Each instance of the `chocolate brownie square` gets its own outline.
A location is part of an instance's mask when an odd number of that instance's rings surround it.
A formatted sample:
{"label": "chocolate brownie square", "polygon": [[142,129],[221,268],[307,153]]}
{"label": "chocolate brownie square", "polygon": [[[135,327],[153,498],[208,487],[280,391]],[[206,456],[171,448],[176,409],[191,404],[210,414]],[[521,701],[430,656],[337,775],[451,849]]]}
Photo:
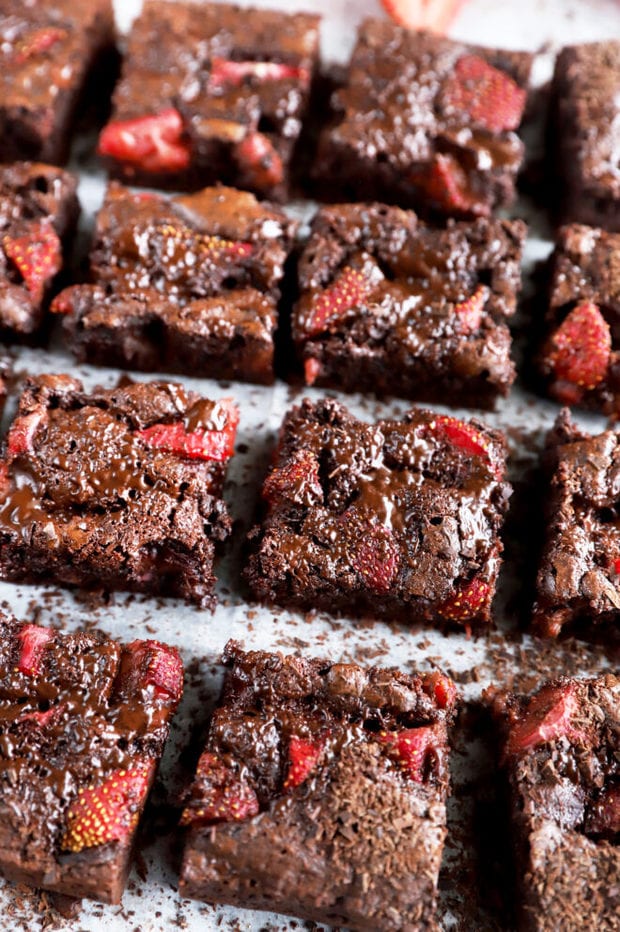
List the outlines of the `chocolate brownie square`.
{"label": "chocolate brownie square", "polygon": [[94,585],[182,597],[199,605],[210,607],[215,603],[213,565],[215,545],[230,535],[231,521],[221,495],[227,461],[232,453],[239,414],[229,398],[216,403],[185,390],[181,385],[167,382],[139,383],[86,393],[78,380],[63,374],[28,379],[4,445],[0,471],[3,499],[0,511],[0,577],[10,580],[49,580],[82,586]]}
{"label": "chocolate brownie square", "polygon": [[547,335],[541,351],[539,365],[548,393],[562,403],[596,409],[606,414],[618,416],[620,410],[620,235],[583,225],[571,224],[560,229],[555,249],[551,258],[550,292],[545,324]]}
{"label": "chocolate brownie square", "polygon": [[534,611],[534,626],[539,634],[556,637],[565,626],[589,630],[592,623],[610,622],[617,626],[620,615],[620,528],[618,524],[618,477],[620,473],[620,435],[612,430],[593,436],[580,430],[571,420],[565,408],[548,435],[544,460],[548,484],[545,490],[547,514],[546,539],[537,580],[537,595]]}
{"label": "chocolate brownie square", "polygon": [[246,572],[253,593],[261,601],[306,609],[321,609],[399,619],[407,623],[452,622],[467,626],[489,622],[502,549],[499,534],[511,489],[505,481],[506,447],[503,435],[474,419],[466,421],[415,408],[399,420],[381,420],[371,425],[355,419],[342,404],[328,399],[313,403],[307,400],[286,414],[273,467],[262,486],[266,512],[262,526],[250,532],[253,549]]}
{"label": "chocolate brownie square", "polygon": [[620,678],[609,674],[583,680],[564,678],[545,683],[531,698],[511,694],[495,697],[495,711],[502,734],[504,771],[509,784],[519,888],[520,928],[537,932],[565,929],[616,930],[620,913],[620,709]]}
{"label": "chocolate brownie square", "polygon": [[45,164],[20,162],[10,165],[0,165],[0,333],[2,337],[30,335],[39,328],[43,320],[45,306],[54,282],[63,265],[63,260],[70,246],[79,214],[79,204],[76,193],[78,180],[66,171]]}
{"label": "chocolate brownie square", "polygon": [[618,123],[620,119],[620,41],[616,40],[581,44],[564,48],[557,58],[552,86],[551,151],[553,160],[552,171],[561,183],[559,202],[564,219],[602,227],[612,231],[620,231],[620,173],[618,169]]}
{"label": "chocolate brownie square", "polygon": [[177,650],[154,640],[136,640],[124,646],[96,632],[63,634],[49,628],[21,623],[0,613],[0,872],[11,880],[78,897],[84,896],[110,903],[119,903],[126,882],[136,832],[168,734],[169,723],[183,691],[183,666]]}
{"label": "chocolate brownie square", "polygon": [[318,195],[346,199],[375,199],[443,215],[486,216],[497,206],[511,203],[514,197],[516,177],[523,159],[524,145],[516,133],[525,108],[532,55],[466,45],[431,33],[411,31],[386,20],[368,19],[361,24],[345,83],[332,97],[333,122],[321,134],[316,169]]}
{"label": "chocolate brownie square", "polygon": [[91,72],[114,48],[115,33],[112,0],[90,0],[80,3],[73,0],[0,0],[0,33],[2,40],[0,51],[0,161],[31,159],[61,164],[67,159],[75,114]]}
{"label": "chocolate brownie square", "polygon": [[245,652],[230,642],[223,657],[228,668],[221,700],[212,717],[206,743],[181,821],[188,828],[179,891],[186,896],[257,909],[270,909],[335,926],[345,925],[351,929],[390,930],[434,928],[436,887],[446,829],[446,799],[449,783],[447,731],[455,712],[456,688],[441,672],[407,675],[398,671],[260,652]]}
{"label": "chocolate brownie square", "polygon": [[113,181],[97,219],[91,258],[91,284],[73,286],[58,295],[51,308],[65,314],[65,329],[72,349],[80,361],[152,371],[180,372],[223,379],[237,378],[267,384],[273,382],[274,335],[278,319],[279,286],[297,225],[270,204],[259,203],[252,194],[223,187],[207,188],[195,194],[168,199],[150,194],[134,194]]}
{"label": "chocolate brownie square", "polygon": [[292,333],[304,366],[306,383],[335,386],[348,390],[395,394],[420,400],[492,407],[498,396],[507,394],[515,377],[507,319],[514,314],[521,283],[520,262],[526,227],[521,221],[504,221],[479,218],[472,222],[450,222],[443,230],[422,224],[413,212],[376,204],[355,204],[321,208],[313,222],[311,234],[299,264],[300,297],[293,315]]}
{"label": "chocolate brownie square", "polygon": [[166,0],[147,0],[131,31],[120,83],[115,91],[113,118],[100,137],[99,150],[118,177],[129,182],[183,190],[199,188],[218,181],[282,199],[288,190],[290,164],[308,106],[312,78],[318,57],[319,16],[240,7],[224,3],[170,2]]}

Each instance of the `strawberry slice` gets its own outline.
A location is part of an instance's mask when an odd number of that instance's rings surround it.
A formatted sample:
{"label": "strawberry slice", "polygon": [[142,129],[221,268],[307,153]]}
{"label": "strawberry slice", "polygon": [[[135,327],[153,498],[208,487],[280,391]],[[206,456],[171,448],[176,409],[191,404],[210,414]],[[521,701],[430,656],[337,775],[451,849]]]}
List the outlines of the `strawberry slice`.
{"label": "strawberry slice", "polygon": [[456,593],[443,603],[438,609],[439,614],[444,618],[451,621],[462,623],[469,621],[476,617],[491,595],[491,588],[488,582],[475,576],[469,583],[457,589]]}
{"label": "strawberry slice", "polygon": [[455,158],[448,154],[439,153],[434,156],[433,160],[424,172],[415,172],[411,179],[414,184],[421,188],[433,208],[445,213],[454,213],[466,215],[487,216],[491,213],[489,206],[479,200],[470,188],[467,176],[464,170]]}
{"label": "strawberry slice", "polygon": [[460,58],[443,88],[442,101],[444,108],[449,111],[466,114],[472,122],[491,132],[499,132],[517,129],[521,122],[526,101],[526,91],[518,86],[515,81],[504,72],[494,67],[481,57],[469,54]]}
{"label": "strawberry slice", "polygon": [[62,246],[59,238],[50,221],[46,219],[30,225],[27,234],[13,238],[10,233],[5,234],[2,240],[2,247],[7,257],[19,272],[35,303],[41,301],[46,286],[60,270],[62,263]]}
{"label": "strawberry slice", "polygon": [[155,696],[178,703],[183,693],[183,665],[178,650],[156,640],[135,640],[127,645],[124,652],[120,676],[124,685],[130,684],[133,690],[152,686]]}
{"label": "strawberry slice", "polygon": [[52,313],[67,314],[72,313],[74,309],[74,301],[75,295],[81,287],[80,285],[68,287],[55,296],[50,305],[50,310]]}
{"label": "strawberry slice", "polygon": [[281,498],[309,506],[323,501],[323,491],[319,478],[319,464],[315,455],[309,450],[303,449],[295,452],[290,459],[282,466],[273,470],[267,477],[263,485],[262,493],[265,500],[272,503]]}
{"label": "strawberry slice", "polygon": [[171,248],[177,248],[180,252],[191,253],[200,252],[200,258],[208,259],[215,262],[225,259],[243,259],[249,257],[254,251],[254,245],[250,242],[230,240],[214,235],[198,234],[193,230],[180,224],[173,224],[167,223],[156,225],[152,231],[152,239],[156,238],[164,242],[165,250],[169,252]]}
{"label": "strawberry slice", "polygon": [[282,184],[284,177],[284,169],[281,157],[268,137],[262,133],[254,131],[248,133],[234,149],[236,160],[241,171],[250,185],[260,189],[267,189]]}
{"label": "strawberry slice", "polygon": [[289,743],[289,762],[287,775],[282,787],[285,792],[301,785],[315,769],[325,746],[325,740],[318,740],[310,741],[296,736],[292,736]]}
{"label": "strawberry slice", "polygon": [[27,415],[22,415],[15,418],[9,430],[7,437],[7,451],[10,458],[14,458],[20,455],[25,454],[32,453],[34,449],[34,438],[39,427],[45,420],[45,413],[43,409],[34,411]]}
{"label": "strawberry slice", "polygon": [[479,285],[470,297],[454,306],[454,311],[457,316],[461,332],[467,334],[471,334],[479,329],[482,319],[482,312],[487,299],[489,290],[484,285]]}
{"label": "strawberry slice", "polygon": [[321,363],[315,358],[309,357],[304,360],[304,380],[306,385],[311,386],[314,384],[321,371]]}
{"label": "strawberry slice", "polygon": [[503,478],[504,466],[493,461],[491,445],[487,437],[479,430],[470,424],[453,417],[441,415],[429,423],[426,429],[471,456],[476,456],[481,458],[486,462],[498,481]]}
{"label": "strawberry slice", "polygon": [[255,816],[259,811],[259,804],[256,794],[247,781],[238,776],[214,754],[206,750],[201,756],[196,773],[195,785],[199,795],[184,809],[180,821],[181,825],[214,823],[232,821],[240,821]]}
{"label": "strawberry slice", "polygon": [[177,109],[171,107],[154,114],[146,115],[138,118],[111,122],[104,128],[99,138],[98,153],[138,167],[148,172],[181,171],[189,166],[191,157],[191,147],[184,134],[183,118]]}
{"label": "strawberry slice", "polygon": [[425,692],[429,695],[434,698],[439,708],[444,709],[455,704],[457,694],[457,690],[455,684],[449,677],[438,671],[434,671],[431,673],[425,674],[423,678],[422,685]]}
{"label": "strawberry slice", "polygon": [[384,8],[395,21],[406,27],[416,29],[428,29],[440,33],[444,33],[453,20],[463,0],[382,0]]}
{"label": "strawberry slice", "polygon": [[135,433],[150,446],[163,449],[178,455],[199,460],[224,462],[234,454],[234,445],[239,418],[239,411],[230,399],[223,399],[218,405],[214,414],[214,420],[224,413],[226,420],[222,429],[197,428],[188,431],[183,423],[156,424]]}
{"label": "strawberry slice", "polygon": [[565,393],[569,404],[581,399],[583,391],[593,389],[604,379],[608,369],[611,355],[612,341],[610,328],[596,304],[589,302],[576,306],[550,337],[546,355],[546,362],[554,374],[555,381],[550,390],[563,402]]}
{"label": "strawberry slice", "polygon": [[396,541],[392,532],[389,528],[353,517],[350,512],[346,512],[342,519],[355,531],[356,537],[350,563],[363,579],[366,585],[376,593],[388,593],[399,570],[400,554]]}
{"label": "strawberry slice", "polygon": [[574,720],[580,711],[574,684],[570,683],[565,685],[545,685],[537,694],[532,697],[521,719],[511,730],[505,751],[509,755],[520,754],[545,743],[549,743],[565,737],[571,742],[583,744],[587,742],[587,736],[574,725]]}
{"label": "strawberry slice", "polygon": [[32,624],[25,624],[16,636],[20,646],[20,651],[17,666],[19,672],[29,676],[37,676],[40,672],[43,655],[48,642],[53,638],[54,633],[52,629]]}
{"label": "strawberry slice", "polygon": [[28,59],[36,57],[43,54],[56,44],[67,36],[66,30],[53,27],[46,27],[34,31],[28,35],[17,46],[15,52],[15,62],[18,64],[24,64]]}
{"label": "strawberry slice", "polygon": [[64,703],[59,704],[51,707],[45,711],[35,711],[21,714],[18,719],[19,722],[34,722],[37,727],[43,730],[58,717],[59,717],[66,707]]}
{"label": "strawberry slice", "polygon": [[369,276],[362,271],[346,265],[330,286],[314,297],[309,311],[304,322],[303,328],[306,336],[313,337],[328,329],[331,325],[345,316],[348,311],[363,303],[370,293],[373,284]]}
{"label": "strawberry slice", "polygon": [[109,775],[103,783],[82,788],[68,808],[65,831],[60,844],[62,850],[74,852],[115,841],[121,841],[133,832],[139,820],[139,816],[147,795],[154,766],[153,761],[138,761],[131,768],[115,771]]}
{"label": "strawberry slice", "polygon": [[306,84],[309,79],[309,73],[306,68],[268,61],[235,61],[216,57],[212,59],[209,80],[210,88],[231,87],[240,86],[247,78],[254,82],[263,83],[290,80],[296,80]]}
{"label": "strawberry slice", "polygon": [[386,746],[390,757],[395,760],[411,780],[420,783],[424,782],[427,758],[429,753],[441,744],[441,736],[439,726],[424,726],[392,732],[383,731],[378,734],[378,740]]}
{"label": "strawberry slice", "polygon": [[585,824],[585,831],[589,834],[605,836],[611,840],[620,832],[620,785],[615,784],[604,787],[595,803],[586,815]]}

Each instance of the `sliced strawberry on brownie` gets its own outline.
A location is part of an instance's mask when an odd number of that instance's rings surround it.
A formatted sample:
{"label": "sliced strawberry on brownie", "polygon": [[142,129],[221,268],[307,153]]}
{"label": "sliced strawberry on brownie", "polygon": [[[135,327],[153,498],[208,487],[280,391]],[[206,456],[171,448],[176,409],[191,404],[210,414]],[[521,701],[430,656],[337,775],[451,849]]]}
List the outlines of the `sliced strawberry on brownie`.
{"label": "sliced strawberry on brownie", "polygon": [[209,751],[205,751],[200,758],[190,797],[181,817],[180,825],[212,824],[222,822],[241,821],[259,814],[259,802],[254,790],[246,778],[227,766],[220,756]]}
{"label": "sliced strawberry on brownie", "polygon": [[189,166],[191,155],[191,146],[188,140],[182,116],[176,108],[170,107],[156,113],[130,119],[110,121],[102,131],[99,139],[98,150],[100,155],[111,157],[125,164],[134,165],[147,172],[160,173],[181,171]]}
{"label": "sliced strawberry on brownie", "polygon": [[300,81],[307,84],[310,76],[306,68],[285,63],[270,61],[253,61],[249,60],[239,61],[215,57],[210,61],[209,88],[221,88],[236,87],[247,81],[259,84],[280,81]]}
{"label": "sliced strawberry on brownie", "polygon": [[319,476],[319,464],[315,455],[310,451],[301,449],[283,466],[275,468],[267,477],[263,485],[262,494],[266,501],[274,503],[281,499],[307,505],[315,504],[323,500],[323,491]]}
{"label": "sliced strawberry on brownie", "polygon": [[135,433],[150,446],[157,447],[185,457],[207,461],[224,462],[233,455],[235,438],[239,421],[239,411],[230,399],[223,399],[213,409],[208,426],[196,425],[189,426],[180,422],[154,424]]}
{"label": "sliced strawberry on brownie", "polygon": [[422,170],[416,170],[411,177],[411,182],[423,191],[429,207],[441,212],[466,216],[487,216],[491,213],[488,204],[479,198],[471,186],[467,172],[455,157],[447,153],[437,153],[427,167]]}
{"label": "sliced strawberry on brownie", "polygon": [[447,415],[440,415],[433,419],[423,431],[445,440],[451,445],[471,456],[479,457],[486,463],[497,479],[503,478],[505,470],[503,462],[499,462],[492,444],[486,434],[472,424]]}
{"label": "sliced strawberry on brownie", "polygon": [[612,340],[610,327],[597,305],[590,301],[574,307],[550,337],[543,352],[543,367],[552,379],[550,391],[559,400],[567,404],[579,403],[586,392],[595,389],[605,378],[610,364],[612,349]]}
{"label": "sliced strawberry on brownie", "polygon": [[166,644],[153,640],[137,640],[126,645],[122,657],[117,689],[125,694],[151,687],[155,696],[167,700],[179,703],[183,690],[183,665],[178,651]]}
{"label": "sliced strawberry on brownie", "polygon": [[298,305],[299,325],[308,339],[338,325],[340,320],[353,310],[363,305],[377,286],[384,280],[384,276],[376,262],[369,255],[361,254],[353,265],[346,265],[338,271],[329,285],[324,289],[309,296]]}
{"label": "sliced strawberry on brownie", "polygon": [[378,740],[385,745],[389,754],[398,764],[410,779],[421,784],[425,780],[429,755],[436,753],[445,741],[445,729],[441,726],[424,726],[391,732],[381,731],[378,736]]}
{"label": "sliced strawberry on brownie", "polygon": [[46,288],[62,267],[62,244],[50,220],[44,219],[28,224],[26,232],[16,235],[10,232],[5,234],[2,239],[2,248],[7,258],[19,273],[29,293],[36,302],[41,301]]}
{"label": "sliced strawberry on brownie", "polygon": [[53,639],[54,633],[52,629],[32,624],[28,624],[23,626],[17,635],[17,639],[19,646],[19,654],[17,664],[18,671],[29,676],[39,676],[45,650],[49,643]]}
{"label": "sliced strawberry on brownie", "polygon": [[459,58],[452,73],[446,80],[441,98],[443,110],[448,114],[465,114],[473,123],[493,133],[497,133],[517,129],[521,122],[526,102],[527,94],[507,73],[493,66],[486,60],[475,54],[468,54]]}
{"label": "sliced strawberry on brownie", "polygon": [[293,789],[303,784],[315,769],[318,764],[325,747],[325,741],[321,739],[308,740],[293,735],[289,740],[288,755],[288,767],[283,786],[285,792]]}
{"label": "sliced strawberry on brownie", "polygon": [[480,327],[482,320],[483,310],[489,296],[489,289],[483,285],[479,285],[471,295],[466,299],[454,305],[454,310],[458,323],[459,329],[466,334],[471,334],[477,331]]}
{"label": "sliced strawberry on brownie", "polygon": [[491,587],[487,581],[476,576],[466,584],[458,586],[455,593],[438,607],[438,613],[445,619],[459,623],[464,623],[474,620],[478,615],[485,614],[489,601],[493,594]]}

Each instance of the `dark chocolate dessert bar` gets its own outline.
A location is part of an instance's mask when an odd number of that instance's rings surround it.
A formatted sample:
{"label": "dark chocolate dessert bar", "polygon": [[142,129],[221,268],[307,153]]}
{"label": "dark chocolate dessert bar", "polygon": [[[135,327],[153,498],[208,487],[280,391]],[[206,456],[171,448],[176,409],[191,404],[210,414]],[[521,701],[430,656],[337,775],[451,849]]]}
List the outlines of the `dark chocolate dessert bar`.
{"label": "dark chocolate dessert bar", "polygon": [[503,766],[509,782],[519,888],[520,929],[541,932],[578,929],[611,932],[617,928],[620,909],[620,679],[610,674],[582,680],[563,678],[545,684],[533,697],[506,695],[495,698],[495,710],[503,737]]}
{"label": "dark chocolate dessert bar", "polygon": [[113,118],[100,137],[99,152],[107,158],[114,174],[129,182],[183,190],[201,187],[219,181],[266,195],[284,197],[288,187],[290,165],[306,111],[318,52],[318,16],[245,8],[223,3],[171,2],[167,0],[148,0],[130,32],[121,80],[115,92]]}
{"label": "dark chocolate dessert bar", "polygon": [[620,41],[616,39],[565,47],[557,58],[552,89],[550,148],[552,159],[551,172],[560,179],[559,204],[564,219],[602,227],[614,231],[620,231],[620,174],[618,167],[620,156],[617,127],[620,120]]}
{"label": "dark chocolate dessert bar", "polygon": [[86,393],[78,380],[62,374],[28,379],[5,443],[0,475],[4,498],[0,512],[0,577],[11,580],[49,580],[82,586],[95,585],[182,597],[204,607],[215,604],[213,565],[215,545],[227,537],[232,525],[221,495],[227,461],[232,454],[239,412],[229,399],[214,403],[171,382],[137,383]]}
{"label": "dark chocolate dessert bar", "polygon": [[533,55],[465,45],[431,33],[410,31],[387,20],[367,19],[361,26],[344,85],[332,97],[333,120],[321,135],[316,169],[318,197],[386,201],[440,215],[485,216],[498,206],[510,203],[514,199],[516,177],[523,159],[524,145],[515,132],[522,122]]}
{"label": "dark chocolate dessert bar", "polygon": [[492,407],[498,396],[507,394],[515,377],[507,319],[514,314],[521,283],[520,259],[527,228],[523,222],[480,219],[470,222],[449,222],[444,230],[426,226],[413,212],[376,204],[355,204],[322,208],[314,219],[311,234],[299,264],[300,297],[293,316],[293,336],[304,365],[306,383],[340,387],[348,390],[395,394],[420,400]]}
{"label": "dark chocolate dessert bar", "polygon": [[98,633],[61,634],[49,628],[20,623],[0,613],[0,872],[9,879],[76,897],[84,896],[110,903],[119,903],[126,882],[136,830],[168,735],[169,723],[183,691],[183,667],[177,650],[154,640],[138,640],[124,646]]}
{"label": "dark chocolate dessert bar", "polygon": [[277,327],[279,286],[296,227],[281,210],[257,201],[253,194],[223,187],[207,188],[195,194],[168,199],[154,195],[133,193],[113,182],[97,218],[91,258],[91,284],[73,286],[58,295],[51,308],[66,314],[65,329],[76,357],[93,363],[139,369],[189,373],[194,376],[243,379],[267,384],[273,381],[274,332]]}
{"label": "dark chocolate dessert bar", "polygon": [[114,49],[115,31],[111,0],[0,0],[0,34],[2,41],[0,52],[0,161],[31,159],[63,164],[68,155],[74,118],[90,73]]}
{"label": "dark chocolate dessert bar", "polygon": [[39,163],[18,162],[10,165],[0,165],[0,332],[3,337],[33,334],[42,323],[45,305],[55,278],[62,269],[64,257],[72,239],[79,213],[79,203],[76,195],[77,178],[61,169]]}
{"label": "dark chocolate dessert bar", "polygon": [[255,527],[250,535],[253,551],[246,572],[253,593],[261,601],[302,608],[382,616],[412,623],[452,622],[466,625],[489,622],[502,549],[499,534],[511,489],[505,481],[506,447],[503,435],[477,420],[465,421],[415,408],[399,420],[382,420],[370,425],[355,419],[342,405],[330,399],[313,403],[305,400],[285,417],[273,468],[262,485],[266,511],[262,527]]}
{"label": "dark chocolate dessert bar", "polygon": [[447,731],[455,712],[456,688],[441,672],[408,675],[392,670],[258,652],[245,653],[230,642],[223,658],[228,667],[222,698],[212,718],[207,739],[181,821],[188,828],[180,884],[182,895],[257,909],[269,909],[355,930],[408,930],[433,928],[437,880],[446,830],[446,799],[449,782]]}

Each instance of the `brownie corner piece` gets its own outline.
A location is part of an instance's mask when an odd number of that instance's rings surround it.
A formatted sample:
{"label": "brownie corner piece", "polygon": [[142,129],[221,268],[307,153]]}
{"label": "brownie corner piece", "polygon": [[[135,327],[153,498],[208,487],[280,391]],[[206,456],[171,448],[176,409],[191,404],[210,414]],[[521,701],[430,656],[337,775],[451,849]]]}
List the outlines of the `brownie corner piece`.
{"label": "brownie corner piece", "polygon": [[489,623],[502,549],[500,531],[511,488],[505,481],[506,447],[504,436],[475,419],[466,421],[414,408],[400,420],[385,419],[372,424],[355,419],[339,402],[327,399],[315,403],[305,400],[285,416],[272,468],[263,484],[264,518],[249,534],[252,551],[245,573],[257,600],[305,610],[317,609],[401,620],[406,623],[481,625]]}
{"label": "brownie corner piece", "polygon": [[248,653],[229,643],[225,655],[227,670],[222,696],[210,722],[206,745],[180,821],[187,828],[180,887],[182,895],[250,908],[272,910],[331,925],[384,930],[430,928],[434,918],[437,881],[446,829],[446,798],[449,786],[448,731],[456,709],[456,690],[451,680],[438,671],[420,675],[257,651]]}
{"label": "brownie corner piece", "polygon": [[521,284],[520,262],[527,228],[524,222],[481,218],[472,221],[450,222],[442,228],[428,226],[411,211],[375,203],[323,206],[313,220],[310,236],[299,262],[299,297],[293,313],[292,334],[304,367],[306,383],[409,397],[413,400],[469,404],[491,409],[499,397],[507,394],[515,377],[508,320],[515,312]]}
{"label": "brownie corner piece", "polygon": [[579,429],[565,408],[548,434],[544,460],[546,479],[546,536],[538,574],[533,619],[534,629],[541,635],[555,637],[566,627],[588,635],[593,626],[616,624],[620,615],[620,534],[617,521],[617,492],[615,476],[620,466],[619,434],[611,429],[594,436]]}
{"label": "brownie corner piece", "polygon": [[560,181],[561,212],[565,221],[575,221],[620,232],[620,177],[618,173],[617,126],[620,115],[620,40],[610,40],[566,46],[557,56],[552,87],[551,134],[552,170],[558,174]]}
{"label": "brownie corner piece", "polygon": [[231,520],[221,494],[228,462],[233,453],[239,412],[228,398],[216,403],[169,382],[132,383],[113,389],[85,392],[80,381],[65,375],[47,375],[27,380],[3,447],[1,478],[4,499],[0,515],[0,577],[10,580],[34,581],[53,580],[67,585],[94,586],[181,597],[200,606],[211,607],[215,604],[213,564],[217,545],[230,534]]}
{"label": "brownie corner piece", "polygon": [[48,299],[55,280],[61,271],[74,234],[80,209],[77,194],[77,178],[61,168],[34,162],[17,162],[0,166],[0,332],[4,338],[13,337],[23,338],[35,333],[42,324]]}
{"label": "brownie corner piece", "polygon": [[225,3],[171,2],[167,0],[147,0],[131,31],[120,83],[115,90],[113,117],[100,136],[99,153],[105,157],[115,175],[128,182],[188,191],[218,181],[281,200],[287,197],[291,166],[309,103],[312,80],[317,66],[320,16],[241,6]]}
{"label": "brownie corner piece", "polygon": [[539,355],[539,367],[547,392],[560,403],[593,409],[614,417],[620,413],[620,347],[617,341],[617,323],[620,313],[620,234],[573,222],[560,228],[550,263],[549,299],[545,317],[546,336]]}
{"label": "brownie corner piece", "polygon": [[282,210],[250,193],[222,186],[210,187],[189,195],[170,198],[158,195],[133,192],[113,181],[98,215],[90,257],[90,283],[69,287],[56,298],[51,308],[64,316],[64,329],[76,358],[92,363],[153,371],[178,372],[220,379],[239,379],[266,384],[274,382],[274,336],[277,326],[280,285],[297,226]]}
{"label": "brownie corner piece", "polygon": [[156,641],[138,640],[122,645],[97,632],[60,633],[49,628],[19,622],[1,612],[0,623],[0,871],[7,879],[75,897],[87,897],[109,903],[119,903],[127,880],[135,834],[168,736],[169,722],[181,698],[183,687],[183,665],[176,649]]}
{"label": "brownie corner piece", "polygon": [[620,783],[618,766],[620,707],[620,679],[610,673],[587,679],[560,678],[543,684],[532,697],[508,694],[495,696],[494,709],[501,738],[503,771],[507,777],[516,859],[520,928],[541,932],[548,929],[573,928],[613,930],[620,910]]}
{"label": "brownie corner piece", "polygon": [[82,4],[69,0],[36,0],[26,3],[21,0],[0,0],[0,31],[3,41],[3,66],[0,78],[0,161],[8,162],[20,159],[29,159],[64,164],[68,155],[75,114],[91,74],[108,56],[112,57],[115,40],[114,14],[111,0],[92,0]]}
{"label": "brownie corner piece", "polygon": [[524,156],[524,144],[515,132],[522,122],[533,55],[462,44],[428,32],[409,30],[386,20],[368,19],[361,24],[344,84],[332,96],[332,121],[321,133],[315,171],[318,193],[353,199],[374,199],[413,207],[430,215],[487,216],[498,206],[511,203],[515,195],[515,181]]}

